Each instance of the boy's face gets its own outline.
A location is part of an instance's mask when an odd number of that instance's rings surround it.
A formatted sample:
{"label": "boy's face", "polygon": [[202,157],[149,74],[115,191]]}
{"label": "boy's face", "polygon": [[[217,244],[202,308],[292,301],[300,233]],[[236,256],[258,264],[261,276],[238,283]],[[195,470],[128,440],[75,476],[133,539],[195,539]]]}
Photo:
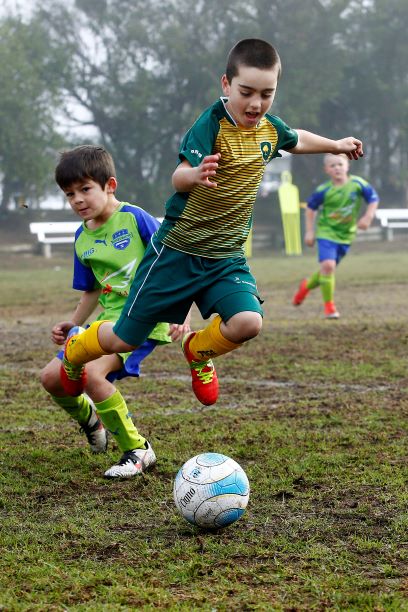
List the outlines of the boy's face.
{"label": "boy's face", "polygon": [[221,83],[224,95],[228,97],[227,107],[229,111],[238,125],[243,128],[254,128],[271,107],[276,93],[280,67],[278,65],[272,69],[263,70],[253,67],[241,65],[236,76],[229,82],[225,74],[222,76]]}
{"label": "boy's face", "polygon": [[336,155],[326,154],[324,162],[324,166],[326,174],[331,178],[333,182],[338,183],[342,183],[348,181],[349,162],[347,158],[342,155]]}
{"label": "boy's face", "polygon": [[113,211],[113,198],[117,183],[115,178],[111,177],[107,182],[104,189],[98,183],[91,179],[85,178],[82,180],[74,183],[68,188],[63,190],[73,211],[81,217],[85,221],[94,220],[103,223],[109,218]]}

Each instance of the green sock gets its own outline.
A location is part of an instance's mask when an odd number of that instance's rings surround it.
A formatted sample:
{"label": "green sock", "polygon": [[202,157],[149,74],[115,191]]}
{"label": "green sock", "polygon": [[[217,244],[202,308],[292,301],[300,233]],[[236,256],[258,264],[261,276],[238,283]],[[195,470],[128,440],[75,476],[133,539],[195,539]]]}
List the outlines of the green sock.
{"label": "green sock", "polygon": [[325,275],[320,274],[320,285],[324,303],[325,302],[332,302],[334,297],[335,281],[335,274]]}
{"label": "green sock", "polygon": [[80,424],[86,424],[88,421],[90,416],[91,406],[87,399],[84,395],[81,395],[77,397],[62,397],[51,396],[55,403],[62,407],[70,416]]}
{"label": "green sock", "polygon": [[117,389],[112,396],[101,402],[95,403],[96,410],[104,425],[114,437],[121,451],[124,452],[138,448],[144,448],[146,439],[140,435],[132,420],[131,415],[128,410],[126,403],[120,392]]}
{"label": "green sock", "polygon": [[320,282],[320,272],[315,272],[308,280],[307,278],[306,287],[307,289],[311,290],[319,286]]}

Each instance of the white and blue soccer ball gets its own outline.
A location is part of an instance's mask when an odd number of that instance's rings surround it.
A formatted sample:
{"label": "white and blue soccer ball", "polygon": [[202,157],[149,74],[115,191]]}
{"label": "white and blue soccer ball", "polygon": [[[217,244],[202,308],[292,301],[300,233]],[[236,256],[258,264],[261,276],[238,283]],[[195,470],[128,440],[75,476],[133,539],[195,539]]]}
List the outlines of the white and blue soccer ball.
{"label": "white and blue soccer ball", "polygon": [[216,453],[203,453],[190,459],[181,467],[175,479],[173,491],[175,504],[183,517],[189,522],[200,527],[216,529],[230,525],[241,517],[248,503],[250,490],[249,481],[244,471],[236,461],[222,454]]}

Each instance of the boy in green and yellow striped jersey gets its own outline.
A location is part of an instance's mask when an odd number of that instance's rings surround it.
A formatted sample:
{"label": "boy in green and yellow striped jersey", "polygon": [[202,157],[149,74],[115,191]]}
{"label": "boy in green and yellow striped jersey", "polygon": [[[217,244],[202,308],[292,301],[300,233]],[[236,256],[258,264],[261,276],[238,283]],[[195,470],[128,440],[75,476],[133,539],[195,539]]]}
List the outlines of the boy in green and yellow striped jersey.
{"label": "boy in green and yellow striped jersey", "polygon": [[229,53],[226,71],[221,80],[223,96],[203,112],[184,137],[179,152],[179,163],[172,177],[175,192],[166,203],[165,219],[150,243],[121,316],[115,325],[99,323],[71,339],[65,348],[66,372],[62,374],[67,392],[81,381],[86,363],[103,354],[130,349],[142,343],[157,321],[181,322],[194,301],[204,318],[214,317],[202,331],[186,333],[182,343],[183,351],[191,369],[193,391],[203,404],[213,404],[218,398],[218,383],[212,359],[238,348],[243,343],[258,335],[262,327],[262,306],[255,280],[245,259],[243,247],[252,225],[253,205],[266,165],[280,155],[279,150],[283,149],[295,154],[328,152],[345,153],[351,159],[358,159],[363,154],[361,141],[353,137],[333,140],[302,130],[292,129],[281,119],[269,113],[276,94],[281,68],[280,58],[274,47],[264,40],[246,39],[237,43]]}

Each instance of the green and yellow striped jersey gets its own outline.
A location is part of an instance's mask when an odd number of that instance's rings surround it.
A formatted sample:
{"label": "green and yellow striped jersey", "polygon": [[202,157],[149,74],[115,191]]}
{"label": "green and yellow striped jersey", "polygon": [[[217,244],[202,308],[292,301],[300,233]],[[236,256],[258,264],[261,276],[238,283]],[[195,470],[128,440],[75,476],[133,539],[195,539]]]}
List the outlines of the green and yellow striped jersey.
{"label": "green and yellow striped jersey", "polygon": [[158,238],[169,247],[191,254],[212,258],[224,258],[242,255],[244,244],[252,225],[253,207],[258,189],[267,163],[279,155],[279,149],[290,149],[296,146],[298,139],[297,133],[276,116],[266,114],[255,128],[244,129],[238,126],[226,108],[227,98],[222,98],[203,112],[184,137],[179,150],[180,161],[187,159],[193,167],[198,166],[206,155],[221,153],[215,180],[218,188],[212,189],[200,185],[195,187],[188,193],[174,193],[167,202],[165,218],[158,232]]}

